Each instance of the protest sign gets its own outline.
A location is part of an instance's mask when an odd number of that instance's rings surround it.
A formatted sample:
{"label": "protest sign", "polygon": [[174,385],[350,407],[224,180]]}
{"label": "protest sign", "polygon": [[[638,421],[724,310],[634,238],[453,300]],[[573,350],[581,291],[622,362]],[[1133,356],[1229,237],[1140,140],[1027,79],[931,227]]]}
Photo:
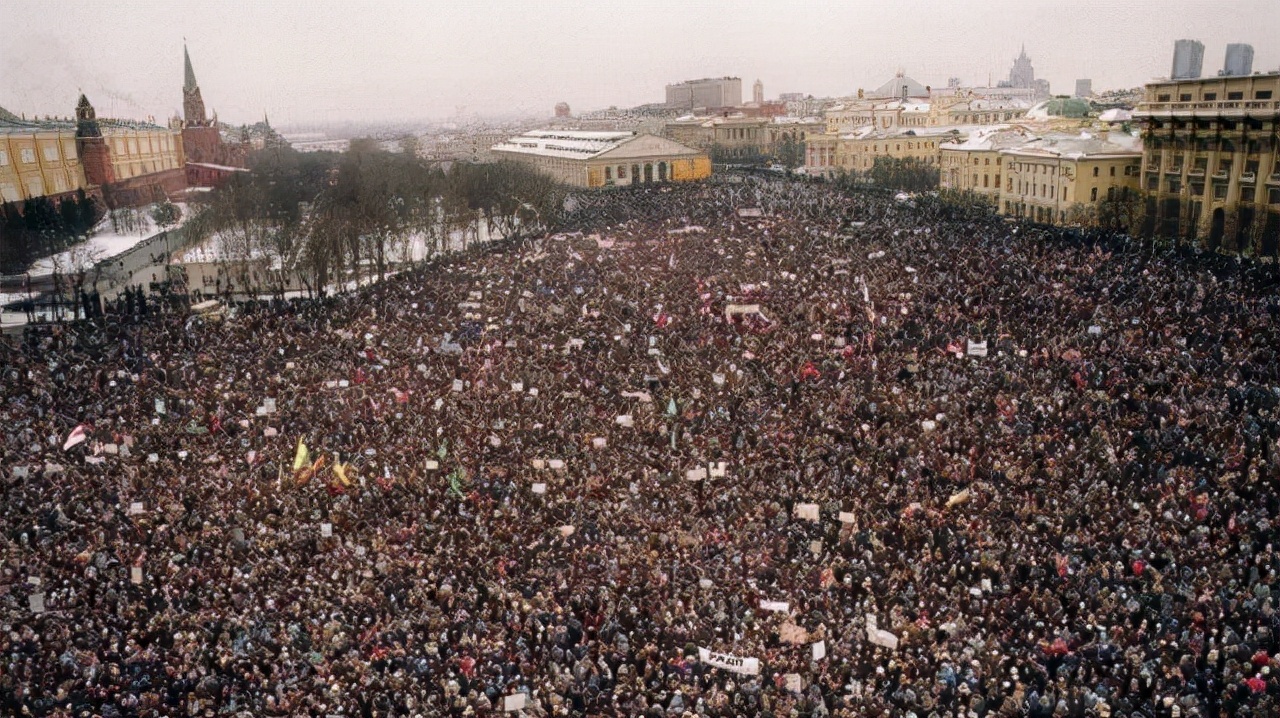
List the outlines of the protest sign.
{"label": "protest sign", "polygon": [[811,645],[811,660],[816,661],[821,660],[826,657],[826,650],[825,641],[819,641]]}
{"label": "protest sign", "polygon": [[464,387],[463,381],[459,379],[454,379],[451,386],[451,391],[456,392],[462,392]]}
{"label": "protest sign", "polygon": [[332,523],[329,523],[321,523],[320,528],[320,533],[321,537],[325,538],[329,538],[333,536],[333,527]]}
{"label": "protest sign", "polygon": [[145,510],[144,503],[140,501],[130,502],[128,513],[131,515],[143,514]]}
{"label": "protest sign", "polygon": [[621,426],[630,428],[634,426],[634,421],[632,415],[620,415],[616,417],[616,423]]}
{"label": "protest sign", "polygon": [[567,537],[573,534],[576,530],[574,526],[570,525],[564,525],[559,528],[559,532],[562,537]]}
{"label": "protest sign", "polygon": [[759,603],[760,609],[773,612],[782,612],[784,613],[789,611],[789,603],[786,602],[772,601],[761,599]]}
{"label": "protest sign", "polygon": [[526,699],[527,697],[525,693],[515,693],[504,697],[503,702],[503,712],[512,712],[522,710],[526,707]]}
{"label": "protest sign", "polygon": [[143,583],[143,571],[141,567],[137,566],[133,566],[130,570],[130,582],[136,585]]}
{"label": "protest sign", "polygon": [[988,347],[986,341],[978,342],[967,341],[967,355],[975,357],[986,357],[988,354]]}
{"label": "protest sign", "polygon": [[747,675],[758,675],[760,668],[758,659],[754,657],[741,657],[723,653],[712,652],[708,649],[699,647],[699,659],[705,664],[738,674]]}
{"label": "protest sign", "polygon": [[790,673],[784,675],[785,686],[786,690],[793,693],[801,693],[803,689],[803,684],[801,676],[795,673]]}
{"label": "protest sign", "polygon": [[946,505],[948,508],[968,502],[971,496],[969,487],[950,496]]}
{"label": "protest sign", "polygon": [[806,520],[815,521],[819,521],[819,506],[815,503],[796,503],[794,511],[795,518]]}
{"label": "protest sign", "polygon": [[854,512],[845,512],[841,511],[843,512],[839,512],[838,517],[839,521],[843,523],[854,523],[856,520]]}
{"label": "protest sign", "polygon": [[86,441],[88,437],[85,425],[82,424],[75,427],[69,435],[63,445],[63,450],[66,451]]}
{"label": "protest sign", "polygon": [[878,620],[875,614],[866,614],[866,632],[868,641],[872,644],[888,648],[891,650],[896,650],[898,646],[898,637],[892,633],[878,628]]}
{"label": "protest sign", "polygon": [[547,483],[534,483],[532,486],[532,492],[535,494],[545,494],[547,490]]}
{"label": "protest sign", "polygon": [[727,463],[722,461],[720,462],[713,462],[709,464],[709,476],[712,478],[724,478],[727,473]]}
{"label": "protest sign", "polygon": [[561,470],[565,468],[565,462],[560,459],[552,459],[547,462],[548,469],[557,470]]}
{"label": "protest sign", "polygon": [[707,476],[707,469],[702,467],[700,467],[686,470],[686,478],[690,481],[699,481],[704,480]]}
{"label": "protest sign", "polygon": [[36,614],[41,614],[45,612],[45,593],[34,593],[29,596],[29,607],[32,612]]}

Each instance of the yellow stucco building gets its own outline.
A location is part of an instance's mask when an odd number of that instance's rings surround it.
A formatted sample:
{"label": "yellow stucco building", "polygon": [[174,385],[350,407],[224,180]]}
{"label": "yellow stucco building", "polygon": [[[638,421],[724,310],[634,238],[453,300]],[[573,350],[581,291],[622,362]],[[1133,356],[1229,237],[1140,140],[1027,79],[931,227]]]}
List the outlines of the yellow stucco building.
{"label": "yellow stucco building", "polygon": [[1023,128],[999,128],[973,131],[965,141],[941,143],[940,148],[940,188],[973,193],[985,199],[993,206],[998,205],[1002,188],[1002,174],[1003,158],[1000,151],[1023,146],[1035,139],[1034,135]]}
{"label": "yellow stucco building", "polygon": [[1139,186],[1142,151],[1134,142],[1115,142],[1082,135],[1078,136],[1050,136],[1035,140],[1021,147],[1000,151],[1003,185],[998,201],[1001,214],[1047,224],[1080,224],[1089,222],[1089,213],[1102,201],[1124,192],[1136,192]]}
{"label": "yellow stucco building", "polygon": [[84,172],[77,153],[74,121],[53,121],[31,122],[21,120],[0,118],[0,202],[20,202],[34,197],[66,195],[87,187]]}
{"label": "yellow stucco building", "polygon": [[671,181],[690,181],[710,177],[711,161],[706,153],[662,137],[625,132],[557,130],[534,130],[492,146],[491,152],[496,159],[520,162],[531,166],[564,184],[581,187],[621,186]]}

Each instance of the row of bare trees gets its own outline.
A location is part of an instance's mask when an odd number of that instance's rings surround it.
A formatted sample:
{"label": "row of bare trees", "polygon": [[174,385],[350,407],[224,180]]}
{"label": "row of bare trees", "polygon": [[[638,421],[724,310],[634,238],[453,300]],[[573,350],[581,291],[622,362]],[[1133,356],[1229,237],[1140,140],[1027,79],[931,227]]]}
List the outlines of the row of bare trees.
{"label": "row of bare trees", "polygon": [[266,150],[255,157],[251,170],[214,192],[187,228],[236,287],[259,293],[282,293],[289,290],[317,292],[385,275],[396,268],[464,247],[482,238],[512,237],[541,232],[556,222],[563,210],[566,189],[526,166],[514,163],[480,164],[455,163],[446,170],[410,154],[381,151],[374,141],[356,140],[346,153],[298,153],[285,147]]}

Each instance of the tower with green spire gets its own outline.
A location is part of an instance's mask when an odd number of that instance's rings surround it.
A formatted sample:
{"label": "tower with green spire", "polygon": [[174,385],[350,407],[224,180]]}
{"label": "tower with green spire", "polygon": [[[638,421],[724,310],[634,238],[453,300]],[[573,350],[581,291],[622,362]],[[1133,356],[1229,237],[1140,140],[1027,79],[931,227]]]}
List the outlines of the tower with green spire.
{"label": "tower with green spire", "polygon": [[208,122],[200,90],[195,77],[191,61],[184,42],[184,71],[183,102],[184,118],[186,126],[206,126]]}

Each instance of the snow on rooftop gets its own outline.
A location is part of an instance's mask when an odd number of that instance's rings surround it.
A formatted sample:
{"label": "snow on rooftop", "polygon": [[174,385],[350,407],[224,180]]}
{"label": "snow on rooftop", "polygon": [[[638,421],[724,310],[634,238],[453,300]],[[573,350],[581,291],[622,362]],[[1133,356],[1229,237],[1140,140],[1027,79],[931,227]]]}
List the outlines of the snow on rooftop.
{"label": "snow on rooftop", "polygon": [[565,158],[587,159],[613,149],[636,136],[634,132],[621,131],[533,130],[496,144],[490,149],[497,151]]}

